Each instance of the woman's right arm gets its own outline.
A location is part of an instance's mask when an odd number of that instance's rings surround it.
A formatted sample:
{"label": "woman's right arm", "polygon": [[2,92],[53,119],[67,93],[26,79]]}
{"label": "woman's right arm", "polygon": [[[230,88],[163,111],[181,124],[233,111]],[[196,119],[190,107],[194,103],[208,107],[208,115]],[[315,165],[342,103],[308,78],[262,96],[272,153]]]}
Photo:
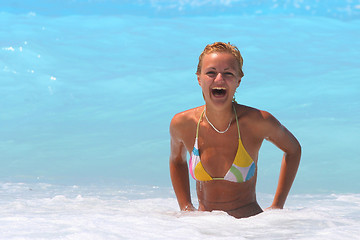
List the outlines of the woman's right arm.
{"label": "woman's right arm", "polygon": [[191,201],[190,189],[188,169],[186,155],[187,157],[187,151],[182,139],[181,135],[182,131],[181,127],[182,123],[179,115],[176,115],[172,120],[170,124],[170,136],[171,148],[169,164],[170,170],[170,174],[173,187],[181,210],[184,211],[191,211],[195,209]]}

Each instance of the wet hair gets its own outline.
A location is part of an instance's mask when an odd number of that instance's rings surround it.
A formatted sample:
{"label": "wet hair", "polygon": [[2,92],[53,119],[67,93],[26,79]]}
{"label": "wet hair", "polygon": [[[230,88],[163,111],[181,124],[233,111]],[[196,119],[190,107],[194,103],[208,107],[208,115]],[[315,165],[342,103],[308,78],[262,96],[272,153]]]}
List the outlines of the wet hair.
{"label": "wet hair", "polygon": [[232,54],[235,58],[238,64],[239,68],[239,75],[243,78],[244,74],[242,70],[243,63],[243,59],[240,53],[240,52],[236,46],[230,44],[230,41],[229,43],[219,42],[215,42],[215,43],[207,45],[199,57],[199,60],[196,73],[198,76],[201,72],[202,62],[203,58],[206,54],[217,53],[228,53]]}

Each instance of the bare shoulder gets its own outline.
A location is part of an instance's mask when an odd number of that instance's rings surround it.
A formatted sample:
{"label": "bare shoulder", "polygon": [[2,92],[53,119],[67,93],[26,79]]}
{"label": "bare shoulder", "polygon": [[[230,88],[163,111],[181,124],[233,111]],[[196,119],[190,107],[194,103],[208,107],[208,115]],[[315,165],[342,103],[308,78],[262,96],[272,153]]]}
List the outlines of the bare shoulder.
{"label": "bare shoulder", "polygon": [[249,128],[255,132],[263,137],[265,137],[269,134],[268,132],[273,129],[273,130],[277,128],[281,127],[281,123],[270,113],[266,111],[247,106],[237,104],[237,109],[239,120],[241,119],[242,122]]}
{"label": "bare shoulder", "polygon": [[239,118],[244,118],[244,120],[250,121],[254,123],[263,123],[277,121],[275,117],[270,113],[266,111],[255,108],[249,106],[237,104],[236,106],[237,114]]}
{"label": "bare shoulder", "polygon": [[170,126],[171,127],[180,127],[185,125],[185,126],[194,121],[197,121],[201,114],[203,109],[203,106],[199,106],[201,107],[198,107],[191,109],[175,114],[171,121]]}
{"label": "bare shoulder", "polygon": [[284,151],[288,153],[301,151],[301,146],[297,140],[288,129],[284,126],[269,112],[241,105],[236,108],[243,112],[238,113],[239,119],[241,118],[242,122],[246,127],[247,130],[251,132],[252,135],[259,139],[266,139],[272,142],[277,146]]}
{"label": "bare shoulder", "polygon": [[203,106],[202,106],[191,109],[175,114],[170,123],[170,133],[172,137],[184,138],[182,136],[184,133],[193,132],[193,129],[197,127],[196,126],[198,120],[203,110]]}

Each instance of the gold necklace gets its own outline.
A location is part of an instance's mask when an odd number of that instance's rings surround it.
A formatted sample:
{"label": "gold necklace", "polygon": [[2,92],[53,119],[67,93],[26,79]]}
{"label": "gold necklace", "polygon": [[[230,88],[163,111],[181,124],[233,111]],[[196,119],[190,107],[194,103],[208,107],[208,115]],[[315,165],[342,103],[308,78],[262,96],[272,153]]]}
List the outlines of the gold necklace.
{"label": "gold necklace", "polygon": [[204,109],[204,114],[206,119],[213,129],[217,132],[221,134],[225,133],[229,130],[232,120],[232,118],[231,118],[227,128],[223,131],[218,130],[209,120],[207,117],[206,112],[206,106]]}

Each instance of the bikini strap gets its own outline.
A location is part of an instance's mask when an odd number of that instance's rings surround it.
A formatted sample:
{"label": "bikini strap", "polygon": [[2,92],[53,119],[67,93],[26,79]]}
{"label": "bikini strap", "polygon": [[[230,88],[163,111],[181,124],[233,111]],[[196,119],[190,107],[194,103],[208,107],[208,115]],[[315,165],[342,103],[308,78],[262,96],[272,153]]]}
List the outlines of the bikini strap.
{"label": "bikini strap", "polygon": [[238,120],[236,109],[234,104],[233,103],[233,107],[235,115],[237,126],[238,133],[239,139],[241,138],[240,135],[239,125]]}
{"label": "bikini strap", "polygon": [[198,134],[200,123],[205,111],[205,107],[198,121],[197,126],[196,134],[196,138],[198,138]]}

